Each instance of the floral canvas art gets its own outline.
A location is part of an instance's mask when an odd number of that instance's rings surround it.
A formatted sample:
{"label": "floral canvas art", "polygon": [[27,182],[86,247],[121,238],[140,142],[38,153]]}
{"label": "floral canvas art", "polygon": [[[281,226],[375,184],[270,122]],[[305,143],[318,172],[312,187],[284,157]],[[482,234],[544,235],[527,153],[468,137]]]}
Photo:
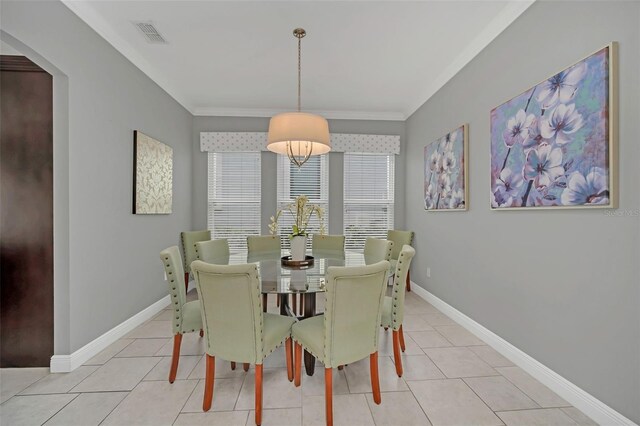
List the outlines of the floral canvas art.
{"label": "floral canvas art", "polygon": [[133,214],[170,214],[172,210],[172,185],[173,163],[173,152],[172,148],[138,131],[134,131],[134,173]]}
{"label": "floral canvas art", "polygon": [[495,209],[518,208],[612,206],[613,193],[612,154],[613,139],[611,114],[612,110],[612,44],[589,56],[491,111],[491,206]]}
{"label": "floral canvas art", "polygon": [[468,209],[467,174],[466,166],[467,160],[467,125],[465,124],[426,146],[424,152],[425,175],[424,186],[424,206],[427,211],[464,211]]}

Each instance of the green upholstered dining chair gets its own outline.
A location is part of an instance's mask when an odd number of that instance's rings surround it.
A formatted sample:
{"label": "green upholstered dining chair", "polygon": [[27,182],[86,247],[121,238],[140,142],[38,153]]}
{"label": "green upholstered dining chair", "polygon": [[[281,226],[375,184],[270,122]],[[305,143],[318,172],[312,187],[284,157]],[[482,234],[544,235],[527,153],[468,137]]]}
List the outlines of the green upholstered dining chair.
{"label": "green upholstered dining chair", "polygon": [[[380,404],[381,400],[378,372],[378,342],[382,305],[385,296],[389,267],[389,262],[384,260],[371,265],[352,267],[328,267],[326,277],[326,302],[324,315],[309,318],[294,324],[291,331],[295,346],[295,385],[299,387],[301,376],[302,348],[314,355],[325,367],[325,402],[326,422],[329,426],[333,424],[332,395],[332,368],[352,363],[369,356],[373,397],[375,404]],[[357,303],[358,309],[352,309]]]}
{"label": "green upholstered dining chair", "polygon": [[195,243],[196,259],[209,263],[214,263],[211,261],[215,260],[219,262],[226,259],[228,261],[230,254],[228,239],[215,239],[217,240],[202,241]]}
{"label": "green upholstered dining chair", "polygon": [[397,374],[400,378],[403,373],[402,361],[400,351],[405,352],[405,347],[404,338],[402,325],[404,314],[405,288],[404,284],[413,258],[415,255],[415,249],[408,245],[404,245],[398,257],[393,278],[393,284],[391,296],[385,296],[383,303],[381,319],[381,326],[387,329],[391,326],[392,332],[394,358]]}
{"label": "green upholstered dining chair", "polygon": [[281,246],[280,237],[276,235],[270,235],[266,236],[247,236],[247,250],[250,255],[255,252],[275,252],[281,250]]}
{"label": "green upholstered dining chair", "polygon": [[197,259],[195,248],[195,242],[211,240],[211,230],[203,230],[201,231],[189,231],[181,232],[181,241],[183,257],[184,275],[185,288],[188,292],[189,273],[191,272],[190,266],[193,261]]}
{"label": "green upholstered dining chair", "polygon": [[202,320],[200,310],[200,305],[198,301],[186,302],[186,289],[182,286],[183,264],[178,246],[172,246],[160,252],[160,258],[163,263],[171,297],[171,307],[173,308],[172,325],[174,337],[174,341],[171,366],[169,376],[169,382],[173,383],[176,376],[179,360],[182,337],[183,333],[194,332],[199,329],[201,338],[203,334],[202,327]]}
{"label": "green upholstered dining chair", "polygon": [[203,402],[203,410],[208,411],[212,405],[215,366],[215,357],[255,364],[255,423],[261,425],[262,403],[262,364],[265,357],[285,342],[288,380],[293,381],[292,349],[291,344],[291,326],[295,322],[294,318],[262,312],[257,264],[231,265],[214,265],[197,260],[192,263],[192,268],[200,301],[202,320],[205,329],[206,357],[205,391]]}
{"label": "green upholstered dining chair", "polygon": [[[279,236],[275,235],[262,236],[247,236],[247,244],[248,258],[257,253],[273,253],[281,251],[281,241]],[[267,294],[266,293],[262,295],[263,299],[263,311],[266,312],[268,300]],[[280,300],[277,297],[276,302],[279,305]]]}
{"label": "green upholstered dining chair", "polygon": [[[394,243],[391,256],[391,273],[394,273],[396,263],[398,259],[400,253],[404,245],[407,245],[411,246],[413,241],[414,236],[414,232],[410,231],[388,230],[387,235],[387,239],[393,241]],[[408,271],[406,279],[406,290],[410,292],[411,291],[410,284],[410,272]]]}
{"label": "green upholstered dining chair", "polygon": [[[345,235],[332,235],[312,234],[312,255],[319,257],[321,254],[324,258],[328,252],[344,252],[345,244]],[[293,301],[293,310],[299,314],[304,313],[304,298],[302,294],[298,295],[294,294],[292,295]]]}
{"label": "green upholstered dining chair", "polygon": [[366,264],[370,264],[375,263],[379,261],[385,260],[389,261],[390,260],[393,247],[394,243],[392,241],[383,239],[378,239],[370,237],[365,240],[364,253],[365,260]]}
{"label": "green upholstered dining chair", "polygon": [[312,234],[312,250],[315,251],[317,250],[322,251],[344,251],[345,243],[345,235],[330,235]]}

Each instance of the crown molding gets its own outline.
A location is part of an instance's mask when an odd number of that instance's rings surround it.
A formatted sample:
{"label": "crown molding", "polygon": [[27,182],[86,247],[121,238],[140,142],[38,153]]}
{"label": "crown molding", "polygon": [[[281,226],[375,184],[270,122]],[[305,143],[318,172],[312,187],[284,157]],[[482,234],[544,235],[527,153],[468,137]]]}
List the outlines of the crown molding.
{"label": "crown molding", "polygon": [[[304,112],[319,115],[327,119],[362,120],[399,121],[403,121],[407,118],[402,112],[378,112],[356,111],[336,111],[314,110],[304,110]],[[271,117],[280,113],[287,112],[287,110],[273,109],[241,108],[195,108],[193,112],[194,116],[216,116],[239,117]]]}
{"label": "crown molding", "polygon": [[[408,118],[474,58],[537,0],[511,0],[471,43],[469,43],[439,77],[426,86],[409,104],[407,109],[401,112],[345,111],[305,111],[317,114],[329,119],[404,121]],[[100,16],[90,5],[90,0],[61,0],[69,9],[88,25],[188,111],[195,116],[263,117],[269,117],[284,111],[275,109],[232,108],[216,107],[194,107],[173,83],[163,76],[162,72],[147,61]]]}
{"label": "crown molding", "polygon": [[461,52],[452,63],[448,65],[442,73],[433,81],[421,91],[417,91],[419,94],[410,104],[404,115],[408,118],[419,108],[470,62],[501,33],[507,28],[537,0],[515,0],[508,3],[500,12]]}
{"label": "crown molding", "polygon": [[126,58],[145,74],[170,96],[193,115],[193,108],[182,93],[167,79],[163,75],[157,68],[152,65],[145,59],[102,18],[90,5],[90,0],[61,0],[63,4],[75,14]]}

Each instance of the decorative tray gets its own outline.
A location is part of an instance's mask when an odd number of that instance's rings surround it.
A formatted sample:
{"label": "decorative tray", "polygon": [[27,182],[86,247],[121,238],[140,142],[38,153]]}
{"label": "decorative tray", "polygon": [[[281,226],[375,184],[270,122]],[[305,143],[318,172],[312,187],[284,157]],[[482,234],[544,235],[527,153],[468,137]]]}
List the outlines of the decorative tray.
{"label": "decorative tray", "polygon": [[293,268],[307,268],[313,266],[314,262],[314,256],[306,255],[304,260],[292,260],[290,254],[289,256],[285,256],[281,258],[281,262],[282,266]]}

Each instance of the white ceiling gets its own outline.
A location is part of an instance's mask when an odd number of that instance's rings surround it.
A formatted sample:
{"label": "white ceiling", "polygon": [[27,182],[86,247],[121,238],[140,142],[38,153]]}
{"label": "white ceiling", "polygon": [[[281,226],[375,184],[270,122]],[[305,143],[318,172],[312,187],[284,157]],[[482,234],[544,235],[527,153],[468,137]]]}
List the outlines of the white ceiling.
{"label": "white ceiling", "polygon": [[[197,115],[263,116],[294,109],[296,105],[297,42],[291,31],[300,25],[308,32],[302,43],[302,110],[318,112],[329,118],[350,118],[404,120],[441,87],[534,1],[423,1],[419,2],[343,1],[254,2],[238,1],[78,1],[64,0],[65,4],[190,111]],[[131,21],[151,21],[169,43],[165,45],[149,44]]]}

